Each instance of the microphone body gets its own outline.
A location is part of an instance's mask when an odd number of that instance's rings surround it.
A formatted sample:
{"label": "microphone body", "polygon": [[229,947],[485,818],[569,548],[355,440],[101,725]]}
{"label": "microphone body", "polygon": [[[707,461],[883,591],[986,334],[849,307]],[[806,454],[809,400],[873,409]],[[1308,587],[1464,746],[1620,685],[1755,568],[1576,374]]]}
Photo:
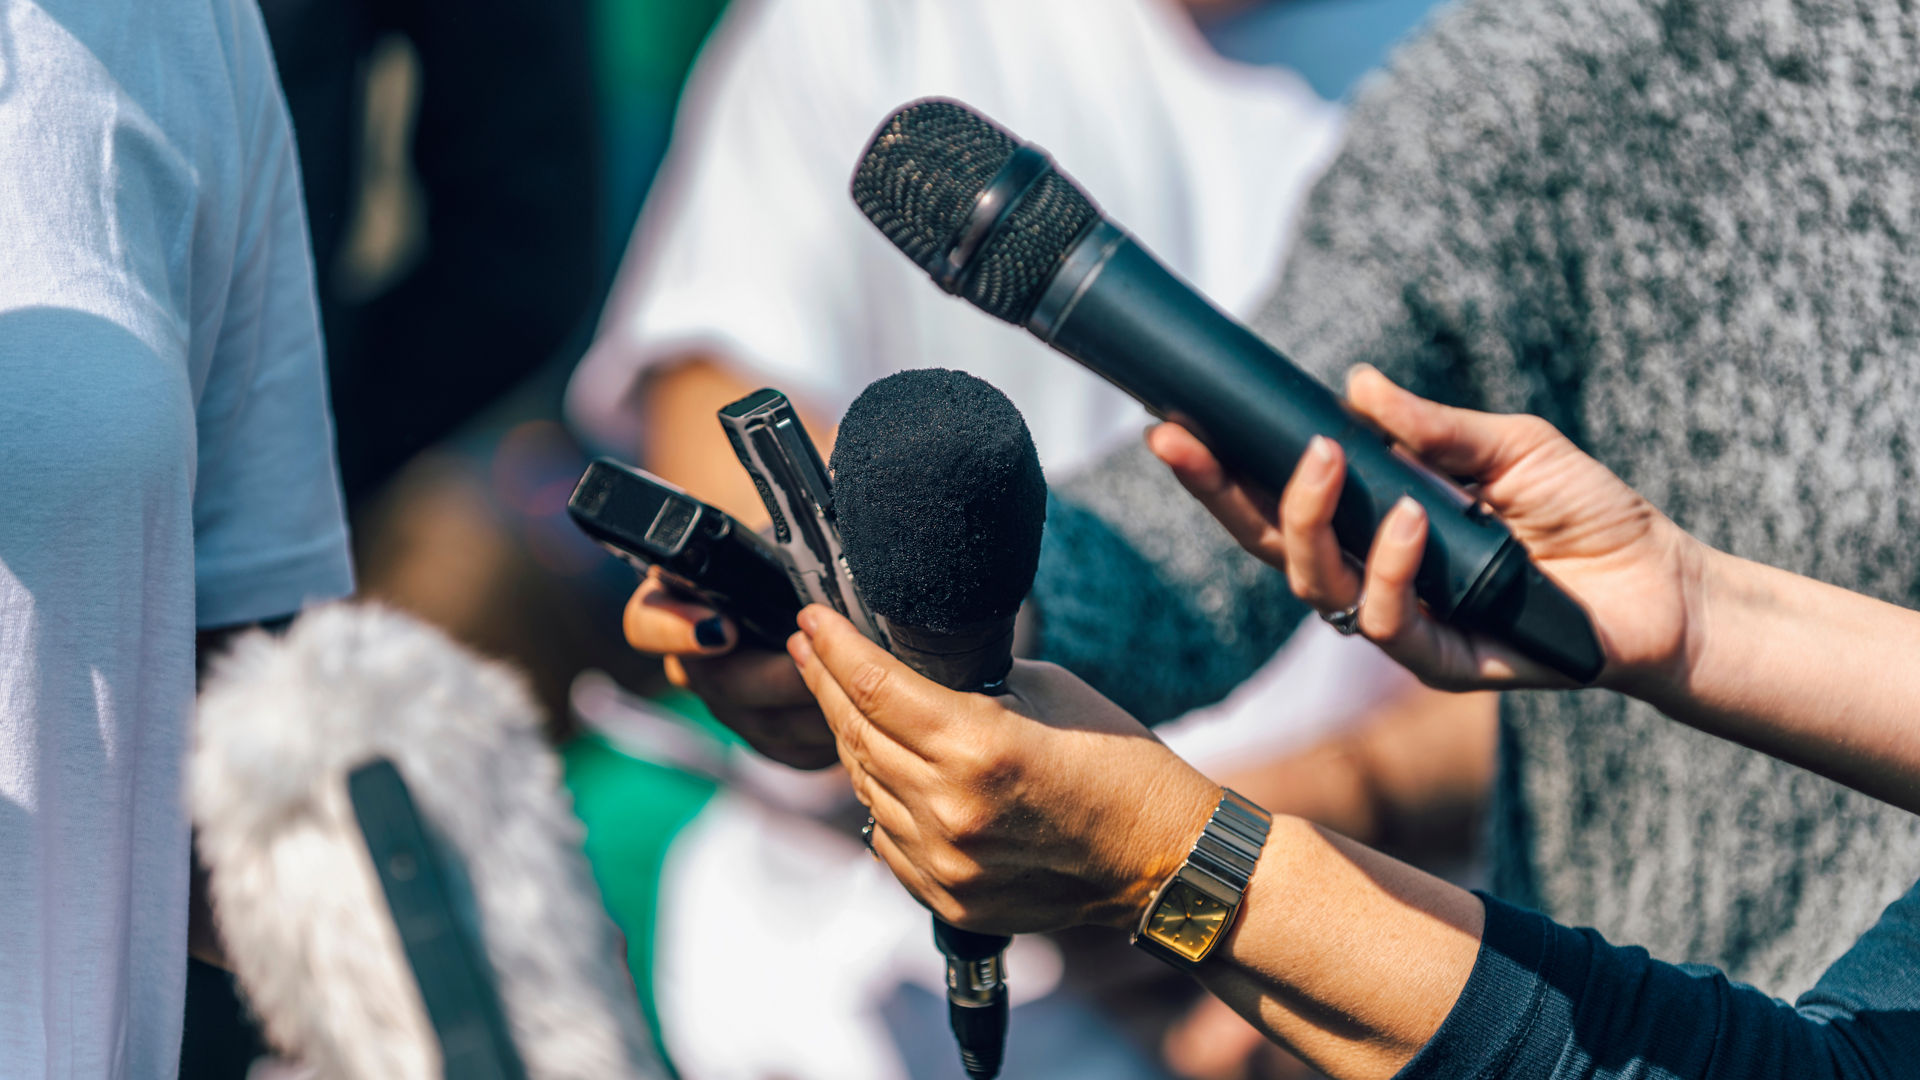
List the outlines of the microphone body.
{"label": "microphone body", "polygon": [[[977,933],[954,927],[936,916],[933,920],[934,941],[945,958],[950,1023],[967,1073],[972,1080],[992,1080],[1002,1068],[1010,1007],[1005,975],[1005,952],[1012,942],[1009,936]],[[959,627],[950,632],[938,632],[885,621],[892,652],[914,670],[949,689],[998,695],[1006,693],[1006,678],[1011,668],[1015,617],[1009,616]]]}
{"label": "microphone body", "polygon": [[[1045,515],[1046,487],[1031,436],[1013,403],[989,384],[960,372],[932,369],[900,372],[869,385],[848,409],[831,454],[834,511],[846,565],[865,605],[880,621],[889,650],[918,672],[952,690],[1004,694],[1012,660],[1015,619],[1035,576]],[[967,1072],[975,1080],[991,1080],[1002,1065],[1009,1010],[1003,954],[1011,938],[962,930],[935,918],[934,940],[946,958],[950,1022]]]}
{"label": "microphone body", "polygon": [[526,1080],[526,1074],[503,1015],[490,971],[476,944],[478,935],[472,921],[473,900],[455,861],[435,841],[396,765],[383,757],[349,771],[346,781],[350,801],[427,1014],[438,1039],[444,1075],[479,1080]]}
{"label": "microphone body", "polygon": [[1506,527],[1458,487],[1395,447],[1319,382],[1168,270],[1053,167],[1043,151],[1015,139],[959,103],[931,100],[903,107],[876,134],[854,180],[854,194],[864,213],[944,288],[1004,320],[1019,325],[1136,398],[1157,416],[1188,426],[1230,468],[1275,492],[1283,488],[1315,434],[1338,441],[1348,457],[1347,478],[1332,526],[1342,548],[1357,563],[1363,561],[1382,517],[1402,495],[1412,496],[1425,508],[1431,525],[1415,589],[1435,618],[1494,636],[1584,685],[1596,678],[1605,660],[1585,610],[1535,567]]}
{"label": "microphone body", "polygon": [[1437,619],[1506,639],[1532,657],[1585,684],[1598,676],[1603,657],[1583,610],[1537,570],[1507,528],[1459,488],[1394,446],[1318,381],[1187,285],[1117,226],[1102,218],[1072,246],[1025,325],[1035,336],[1133,395],[1157,416],[1188,426],[1226,464],[1275,492],[1284,487],[1315,434],[1339,442],[1347,459],[1347,478],[1331,524],[1344,552],[1362,561],[1383,518],[1403,494],[1421,503],[1430,523],[1426,550],[1416,576],[1416,591]]}

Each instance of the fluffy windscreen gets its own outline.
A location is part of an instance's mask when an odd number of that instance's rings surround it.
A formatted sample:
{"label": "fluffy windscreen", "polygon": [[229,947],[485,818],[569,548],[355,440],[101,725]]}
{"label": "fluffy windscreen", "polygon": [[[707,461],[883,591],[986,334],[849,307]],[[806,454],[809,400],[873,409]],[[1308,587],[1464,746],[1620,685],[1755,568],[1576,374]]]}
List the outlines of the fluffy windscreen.
{"label": "fluffy windscreen", "polygon": [[848,567],[871,611],[890,620],[937,633],[949,633],[967,624],[1014,615],[1030,589],[1038,566],[1047,490],[1032,438],[1018,410],[1000,391],[978,378],[949,369],[924,369],[898,373],[871,384],[852,404],[840,426],[831,457],[835,510]]}
{"label": "fluffy windscreen", "polygon": [[[980,192],[1001,169],[1017,145],[1014,137],[962,103],[930,98],[907,105],[894,113],[874,135],[855,173],[851,188],[854,201],[883,234],[921,267],[932,272],[966,218]],[[1067,177],[1052,171],[1041,179],[975,254],[961,295],[996,318],[1023,324],[1073,240],[1099,216],[1096,206]]]}
{"label": "fluffy windscreen", "polygon": [[486,958],[529,1080],[649,1080],[658,1076],[631,979],[614,960],[617,939],[582,851],[582,829],[560,786],[560,764],[542,738],[538,709],[518,675],[474,655],[431,626],[377,607],[342,604],[314,609],[296,620],[283,638],[247,634],[212,666],[201,697],[187,789],[227,953],[272,1043],[331,1080],[426,1080],[443,1076],[440,1049],[347,793],[346,774],[373,757],[386,757],[402,772],[418,807],[471,886]]}

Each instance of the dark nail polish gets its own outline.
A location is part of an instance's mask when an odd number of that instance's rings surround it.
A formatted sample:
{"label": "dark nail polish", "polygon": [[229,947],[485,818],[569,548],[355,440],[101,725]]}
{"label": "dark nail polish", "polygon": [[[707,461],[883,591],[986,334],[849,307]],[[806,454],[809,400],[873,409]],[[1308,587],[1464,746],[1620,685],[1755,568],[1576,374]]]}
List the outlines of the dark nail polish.
{"label": "dark nail polish", "polygon": [[694,632],[697,643],[703,648],[716,648],[726,644],[727,637],[723,618],[717,615],[700,621],[694,626]]}

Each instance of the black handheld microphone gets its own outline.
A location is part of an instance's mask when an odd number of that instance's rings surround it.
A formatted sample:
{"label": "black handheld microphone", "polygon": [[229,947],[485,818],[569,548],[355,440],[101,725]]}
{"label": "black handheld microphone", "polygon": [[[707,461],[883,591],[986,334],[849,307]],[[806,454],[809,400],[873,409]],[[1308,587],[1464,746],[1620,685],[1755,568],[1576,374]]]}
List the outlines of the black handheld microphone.
{"label": "black handheld microphone", "polygon": [[[902,372],[873,383],[853,402],[843,420],[831,455],[834,502],[844,557],[869,610],[883,621],[892,652],[927,677],[955,690],[1002,694],[1012,662],[1015,617],[1035,578],[1046,509],[1046,487],[1031,435],[1014,404],[989,384],[962,372],[933,369]],[[966,1071],[976,1080],[995,1077],[1003,1060],[1008,1010],[1003,953],[1010,938],[959,930],[935,918],[935,939],[947,959],[950,1018]]]}
{"label": "black handheld microphone", "polygon": [[1605,660],[1585,610],[1538,570],[1504,525],[1453,484],[1391,445],[1376,429],[1350,412],[1332,392],[1168,270],[1112,221],[1035,146],[1025,144],[961,103],[932,99],[911,103],[890,116],[870,141],[851,183],[852,197],[866,217],[940,285],[997,318],[1021,326],[1138,399],[1153,413],[1192,429],[1228,467],[1277,492],[1283,488],[1313,435],[1332,437],[1347,453],[1347,478],[1332,525],[1345,553],[1362,561],[1383,516],[1403,494],[1414,497],[1426,509],[1431,527],[1415,590],[1436,618],[1496,637],[1585,685],[1597,677]]}

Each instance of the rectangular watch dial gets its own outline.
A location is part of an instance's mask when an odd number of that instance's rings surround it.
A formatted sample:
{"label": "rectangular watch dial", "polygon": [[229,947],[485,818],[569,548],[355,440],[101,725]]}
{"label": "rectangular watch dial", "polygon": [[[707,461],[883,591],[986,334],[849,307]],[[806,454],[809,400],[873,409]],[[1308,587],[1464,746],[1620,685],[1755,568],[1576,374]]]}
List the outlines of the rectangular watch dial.
{"label": "rectangular watch dial", "polygon": [[1192,963],[1205,957],[1224,930],[1230,908],[1187,882],[1177,879],[1168,885],[1147,921],[1143,934]]}

